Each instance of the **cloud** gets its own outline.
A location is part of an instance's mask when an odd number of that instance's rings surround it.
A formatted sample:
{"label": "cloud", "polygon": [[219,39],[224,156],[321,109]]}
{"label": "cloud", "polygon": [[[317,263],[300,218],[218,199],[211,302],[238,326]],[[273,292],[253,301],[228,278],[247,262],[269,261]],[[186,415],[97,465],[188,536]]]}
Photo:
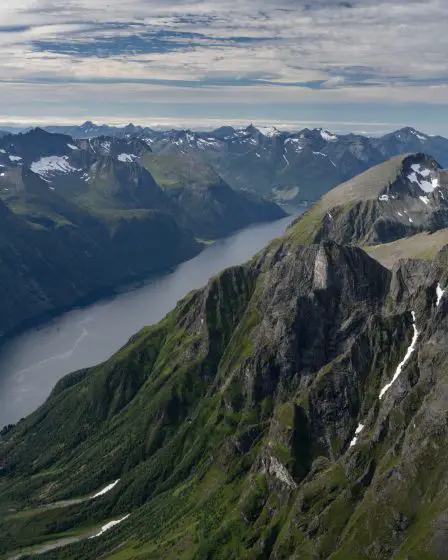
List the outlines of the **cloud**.
{"label": "cloud", "polygon": [[[196,0],[106,0],[22,0],[12,7],[10,1],[0,4],[0,62],[2,69],[0,87],[13,102],[11,115],[15,115],[13,92],[18,85],[31,107],[40,112],[47,103],[60,103],[51,98],[61,93],[60,84],[76,90],[78,97],[67,102],[91,115],[97,104],[97,84],[103,84],[103,103],[123,92],[124,85],[131,103],[144,91],[148,99],[155,99],[163,90],[167,105],[175,104],[190,105],[192,98],[218,105],[221,99],[236,104],[246,102],[250,90],[254,104],[289,103],[292,97],[296,103],[341,103],[350,100],[361,103],[384,103],[413,102],[423,98],[425,103],[444,104],[445,87],[448,82],[448,38],[445,32],[448,16],[444,0],[413,1],[409,0],[354,0],[350,1],[308,0]],[[34,91],[38,83],[48,95],[37,109]]]}

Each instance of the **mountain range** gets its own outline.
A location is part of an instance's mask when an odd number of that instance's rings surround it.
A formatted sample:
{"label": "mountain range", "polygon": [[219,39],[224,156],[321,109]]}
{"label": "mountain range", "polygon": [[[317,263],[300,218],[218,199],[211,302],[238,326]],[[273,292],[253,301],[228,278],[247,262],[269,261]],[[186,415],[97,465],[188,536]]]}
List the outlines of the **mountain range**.
{"label": "mountain range", "polygon": [[142,164],[142,157],[151,155],[151,148],[140,139],[104,137],[86,140],[77,140],[62,134],[51,134],[41,129],[34,129],[28,133],[0,137],[0,260],[3,264],[0,279],[0,330],[2,334],[85,300],[111,291],[120,283],[145,276],[151,272],[163,270],[195,255],[205,246],[200,240],[212,240],[229,234],[251,223],[284,217],[285,213],[276,204],[234,190],[214,172],[208,172],[204,163],[194,168],[187,181],[179,185],[177,175],[171,181],[176,188],[158,184],[150,172]]}
{"label": "mountain range", "polygon": [[370,137],[354,134],[335,134],[322,129],[306,129],[296,132],[282,132],[273,127],[258,127],[251,125],[245,128],[221,127],[211,132],[197,132],[189,130],[158,131],[133,125],[121,128],[95,125],[89,121],[78,127],[50,127],[51,132],[62,131],[77,137],[94,137],[103,134],[120,137],[136,137],[148,143],[154,152],[167,157],[182,154],[193,155],[208,164],[233,188],[248,190],[284,202],[313,202],[333,187],[396,155],[423,152],[431,155],[444,167],[448,167],[448,139],[440,136],[431,136],[407,127],[380,137]]}
{"label": "mountain range", "polygon": [[105,363],[63,377],[43,407],[17,425],[4,429],[0,441],[0,552],[5,558],[42,552],[42,559],[221,559],[442,560],[448,556],[447,432],[448,342],[448,177],[437,161],[428,155],[417,153],[395,157],[334,188],[248,263],[222,271],[203,288],[189,293],[159,324],[143,329]]}

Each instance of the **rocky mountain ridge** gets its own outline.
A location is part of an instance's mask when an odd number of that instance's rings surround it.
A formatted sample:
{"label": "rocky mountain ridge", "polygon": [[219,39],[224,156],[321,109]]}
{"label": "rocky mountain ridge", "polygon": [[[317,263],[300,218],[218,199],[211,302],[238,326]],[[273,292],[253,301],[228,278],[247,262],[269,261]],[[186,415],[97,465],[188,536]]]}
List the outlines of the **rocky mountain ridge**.
{"label": "rocky mountain ridge", "polygon": [[425,231],[432,232],[448,227],[448,184],[445,173],[434,159],[424,154],[410,154],[396,157],[387,162],[370,169],[359,176],[337,187],[322,197],[320,201],[291,226],[291,234],[302,242],[318,242],[323,239],[331,239],[344,244],[372,245],[390,242]]}
{"label": "rocky mountain ridge", "polygon": [[[274,127],[257,127],[252,124],[244,128],[224,126],[210,132],[198,132],[190,130],[180,130],[162,131],[128,125],[130,127],[102,129],[88,125],[89,134],[96,136],[100,134],[118,135],[122,137],[136,136],[149,144],[154,151],[163,155],[184,153],[196,155],[211,165],[231,187],[249,190],[282,201],[313,202],[333,187],[354,177],[369,168],[402,153],[414,153],[423,152],[431,155],[444,167],[448,167],[448,140],[444,137],[427,135],[411,127],[406,127],[380,137],[368,137],[357,134],[335,134],[323,129],[306,129],[296,132],[279,131]],[[84,125],[78,129],[70,129],[71,133],[83,135],[87,129]],[[69,130],[52,127],[52,131]]]}

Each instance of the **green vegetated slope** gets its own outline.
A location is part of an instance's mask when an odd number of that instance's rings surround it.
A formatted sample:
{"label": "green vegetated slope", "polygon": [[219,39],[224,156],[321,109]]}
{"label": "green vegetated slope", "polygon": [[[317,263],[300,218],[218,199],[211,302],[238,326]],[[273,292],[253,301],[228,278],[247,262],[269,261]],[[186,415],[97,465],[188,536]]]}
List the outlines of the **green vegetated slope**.
{"label": "green vegetated slope", "polygon": [[432,260],[441,259],[442,255],[441,251],[448,246],[448,229],[442,229],[432,233],[426,232],[402,239],[389,243],[366,247],[366,252],[388,268],[392,268],[395,263],[402,259],[412,258],[415,259]]}
{"label": "green vegetated slope", "polygon": [[[163,321],[138,333],[106,363],[63,378],[43,407],[0,438],[0,550],[5,558],[68,535],[87,534],[100,524],[130,516],[98,539],[86,539],[40,556],[50,558],[274,559],[443,559],[447,555],[446,512],[448,507],[446,398],[447,374],[447,302],[440,290],[448,286],[448,270],[444,261],[405,260],[389,271],[359,248],[343,246],[331,240],[309,245],[299,244],[291,232],[271,244],[247,264],[223,271],[200,290],[190,293]],[[380,391],[391,379],[410,346],[414,331],[414,311],[418,336],[413,354],[397,380],[380,401]],[[110,492],[94,499],[52,508],[54,502],[87,496],[119,478],[119,482]],[[361,423],[362,428],[354,445],[350,445]]]}
{"label": "green vegetated slope", "polygon": [[209,239],[225,236],[231,231],[238,230],[250,223],[279,218],[285,215],[283,211],[273,203],[244,191],[233,190],[210,166],[193,154],[156,154],[148,153],[142,159],[142,163],[151,173],[157,182],[164,188],[166,193],[179,209],[177,216],[179,221],[183,226],[194,230],[199,237]]}
{"label": "green vegetated slope", "polygon": [[151,174],[136,162],[122,162],[110,156],[102,156],[89,168],[89,178],[87,182],[83,182],[81,187],[73,193],[73,198],[80,204],[90,210],[113,209],[117,210],[140,209],[157,209],[169,214],[174,212],[174,207],[165,193],[156,182]]}
{"label": "green vegetated slope", "polygon": [[58,309],[69,307],[86,296],[112,288],[120,282],[145,275],[152,271],[164,269],[198,253],[202,247],[191,235],[181,229],[171,216],[156,210],[124,211],[115,212],[113,216],[92,213],[52,191],[38,176],[25,168],[11,169],[2,179],[0,228],[1,306],[0,331],[4,333],[27,321]]}

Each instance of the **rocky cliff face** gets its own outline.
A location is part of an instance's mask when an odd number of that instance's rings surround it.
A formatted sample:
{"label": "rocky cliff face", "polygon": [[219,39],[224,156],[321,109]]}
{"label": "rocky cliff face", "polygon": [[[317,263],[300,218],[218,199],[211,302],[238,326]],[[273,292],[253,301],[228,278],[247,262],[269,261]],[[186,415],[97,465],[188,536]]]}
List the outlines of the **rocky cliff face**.
{"label": "rocky cliff face", "polygon": [[372,245],[389,242],[424,231],[433,232],[448,226],[448,186],[445,175],[435,160],[423,154],[412,154],[394,158],[387,162],[371,169],[327,193],[319,202],[293,224],[290,233],[299,241],[307,243],[331,239],[343,244]]}
{"label": "rocky cliff face", "polygon": [[[106,363],[64,378],[39,410],[0,439],[0,493],[1,499],[0,550],[9,553],[76,528],[82,535],[111,519],[124,521],[100,539],[88,539],[43,556],[47,558],[92,558],[115,553],[127,558],[329,558],[334,559],[445,558],[448,552],[446,472],[447,448],[447,306],[448,270],[443,262],[401,261],[390,272],[358,248],[343,246],[332,241],[304,246],[288,235],[273,242],[248,264],[223,271],[201,290],[190,293],[160,324],[143,330]],[[88,500],[100,489],[118,479],[111,490]],[[55,501],[77,499],[55,508]]]}

